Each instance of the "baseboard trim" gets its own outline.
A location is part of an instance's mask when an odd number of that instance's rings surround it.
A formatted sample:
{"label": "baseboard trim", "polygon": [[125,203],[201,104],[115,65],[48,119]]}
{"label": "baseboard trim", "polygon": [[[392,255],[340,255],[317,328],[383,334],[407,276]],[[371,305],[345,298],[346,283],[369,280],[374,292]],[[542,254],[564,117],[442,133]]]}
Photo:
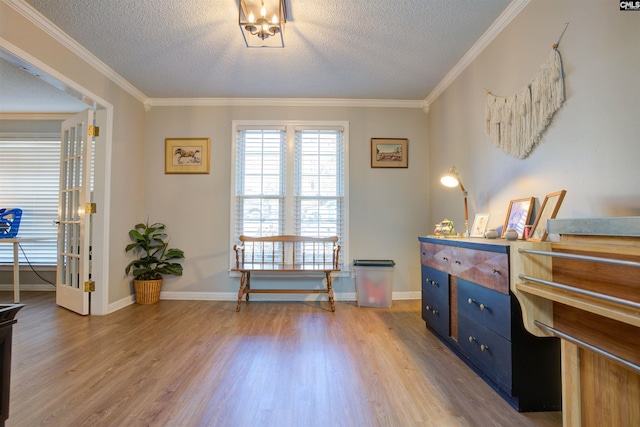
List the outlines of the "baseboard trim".
{"label": "baseboard trim", "polygon": [[[161,292],[161,300],[196,300],[213,301],[237,301],[237,292]],[[326,300],[327,296],[323,294],[253,294],[250,300],[257,301],[321,301]],[[131,295],[108,305],[108,309],[106,314],[110,314],[135,303],[135,296]],[[20,284],[20,291],[44,291],[55,292],[55,287],[47,284]],[[410,291],[406,292],[392,292],[392,300],[416,300],[421,298],[421,292],[417,291]],[[357,296],[355,292],[335,293],[335,301],[357,301]],[[0,291],[13,291],[13,286],[4,284],[0,286]]]}
{"label": "baseboard trim", "polygon": [[[55,286],[48,284],[20,284],[20,292],[25,291],[48,291],[55,292],[56,288]],[[12,284],[0,284],[0,291],[8,291],[13,292],[14,288]]]}
{"label": "baseboard trim", "polygon": [[[205,301],[237,301],[238,292],[161,292],[160,300],[182,300]],[[252,294],[251,301],[322,301],[327,299],[327,294]],[[108,305],[108,313],[112,313],[135,303],[135,297],[132,295]],[[410,291],[406,292],[392,292],[392,300],[416,300],[421,298],[421,291]],[[357,301],[357,296],[355,292],[335,293],[335,301]]]}

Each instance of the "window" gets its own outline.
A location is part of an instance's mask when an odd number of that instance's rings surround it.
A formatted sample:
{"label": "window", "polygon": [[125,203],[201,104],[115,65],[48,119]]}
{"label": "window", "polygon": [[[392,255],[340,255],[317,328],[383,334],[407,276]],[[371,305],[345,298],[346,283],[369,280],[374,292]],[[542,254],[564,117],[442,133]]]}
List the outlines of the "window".
{"label": "window", "polygon": [[[23,212],[18,236],[22,238],[35,237],[52,239],[49,241],[25,242],[20,244],[32,265],[56,265],[57,247],[57,227],[53,224],[58,215],[60,153],[60,134],[54,136],[25,139],[4,137],[0,139],[0,208],[21,208]],[[0,263],[13,264],[13,245],[0,245]],[[20,251],[20,262],[25,262],[24,254]]]}
{"label": "window", "polygon": [[342,123],[251,123],[234,121],[235,154],[231,220],[232,224],[232,241],[237,243],[239,235],[262,236],[289,234],[319,237],[337,236],[342,247],[341,258],[347,253],[347,196],[346,192],[348,123]]}

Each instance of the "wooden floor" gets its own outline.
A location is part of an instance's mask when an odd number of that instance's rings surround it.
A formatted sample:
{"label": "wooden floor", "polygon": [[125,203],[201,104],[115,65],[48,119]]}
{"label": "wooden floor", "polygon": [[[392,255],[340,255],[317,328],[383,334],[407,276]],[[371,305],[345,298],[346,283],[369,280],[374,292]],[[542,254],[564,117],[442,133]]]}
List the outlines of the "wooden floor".
{"label": "wooden floor", "polygon": [[[336,313],[330,313],[328,302],[250,302],[237,314],[234,302],[188,301],[164,301],[151,306],[133,305],[107,316],[83,317],[56,306],[53,292],[22,292],[22,302],[27,305],[18,314],[18,323],[14,327],[10,416],[6,426],[301,426],[561,426],[561,413],[518,413],[445,347],[426,328],[420,317],[420,301],[394,301],[391,309],[359,308],[352,302],[336,302]],[[11,303],[13,294],[0,291],[0,303]]]}

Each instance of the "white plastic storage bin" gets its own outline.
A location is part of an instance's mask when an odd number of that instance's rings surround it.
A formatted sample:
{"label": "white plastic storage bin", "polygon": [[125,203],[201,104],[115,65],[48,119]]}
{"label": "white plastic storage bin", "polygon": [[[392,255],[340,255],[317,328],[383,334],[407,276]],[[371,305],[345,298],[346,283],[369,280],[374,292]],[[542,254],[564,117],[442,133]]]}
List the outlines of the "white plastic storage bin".
{"label": "white plastic storage bin", "polygon": [[392,303],[393,271],[395,264],[394,260],[354,260],[355,278],[358,307],[368,307],[387,308],[391,307]]}

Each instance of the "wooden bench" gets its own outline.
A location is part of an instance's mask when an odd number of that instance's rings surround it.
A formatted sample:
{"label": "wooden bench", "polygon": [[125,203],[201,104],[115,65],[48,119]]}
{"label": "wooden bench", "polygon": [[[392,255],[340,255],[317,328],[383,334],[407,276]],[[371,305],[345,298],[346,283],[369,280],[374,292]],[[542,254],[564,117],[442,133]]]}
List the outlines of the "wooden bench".
{"label": "wooden bench", "polygon": [[[241,245],[234,245],[236,264],[232,271],[237,271],[241,273],[237,307],[236,311],[240,311],[243,294],[249,302],[249,293],[328,293],[331,311],[335,311],[334,297],[331,274],[340,271],[339,258],[340,247],[337,236],[320,238],[290,235],[285,235],[262,237],[251,237],[243,235],[239,237]],[[282,273],[295,275],[324,274],[326,281],[326,287],[322,289],[251,289],[251,272],[268,273]]]}

